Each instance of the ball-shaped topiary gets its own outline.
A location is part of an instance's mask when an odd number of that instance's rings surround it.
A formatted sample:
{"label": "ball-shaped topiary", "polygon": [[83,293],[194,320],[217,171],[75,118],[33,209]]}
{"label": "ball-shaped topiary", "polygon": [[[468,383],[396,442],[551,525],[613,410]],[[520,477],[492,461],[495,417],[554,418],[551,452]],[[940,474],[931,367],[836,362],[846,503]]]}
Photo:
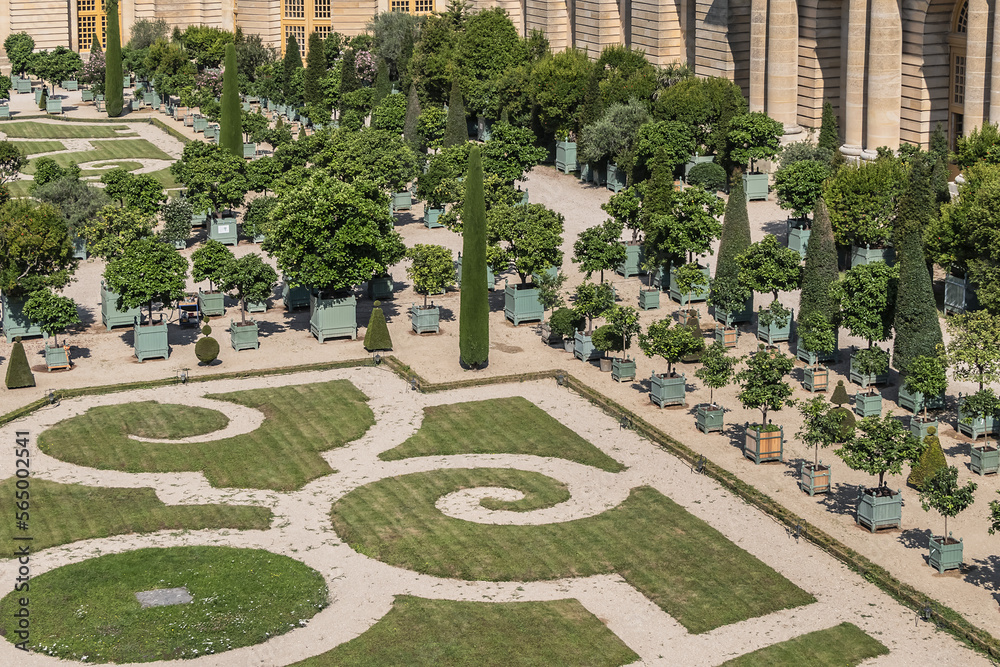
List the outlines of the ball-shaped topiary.
{"label": "ball-shaped topiary", "polygon": [[854,431],[856,423],[856,418],[854,414],[850,409],[840,406],[831,408],[830,413],[840,419],[839,438],[839,442],[845,442],[850,438]]}
{"label": "ball-shaped topiary", "polygon": [[201,331],[204,336],[210,336],[212,332],[212,329],[210,325],[207,324],[202,327]]}
{"label": "ball-shaped topiary", "polygon": [[714,192],[718,190],[724,190],[726,185],[726,173],[724,168],[720,165],[714,162],[704,162],[694,165],[690,170],[687,177],[687,181],[689,185],[699,185],[709,192]]}
{"label": "ball-shaped topiary", "polygon": [[207,336],[197,341],[195,349],[196,355],[202,364],[208,365],[217,359],[220,351],[220,347],[218,341],[211,337]]}
{"label": "ball-shaped topiary", "polygon": [[923,439],[924,449],[917,463],[912,469],[907,479],[907,484],[923,491],[925,485],[935,474],[938,470],[947,466],[947,462],[942,448],[934,427],[929,427],[927,431],[928,435]]}

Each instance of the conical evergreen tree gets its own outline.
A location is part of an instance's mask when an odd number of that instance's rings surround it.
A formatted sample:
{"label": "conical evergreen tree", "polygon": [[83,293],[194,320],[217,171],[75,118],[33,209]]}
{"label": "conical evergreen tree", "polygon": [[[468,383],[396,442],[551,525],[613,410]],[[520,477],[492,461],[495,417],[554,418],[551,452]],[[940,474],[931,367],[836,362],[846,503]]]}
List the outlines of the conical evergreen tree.
{"label": "conical evergreen tree", "polygon": [[322,36],[314,31],[309,36],[305,70],[303,80],[303,96],[305,104],[314,105],[322,105],[324,101],[322,85],[322,80],[326,75],[327,66]]}
{"label": "conical evergreen tree", "polygon": [[375,301],[374,306],[368,324],[363,343],[365,349],[370,352],[381,350],[392,350],[392,344],[391,337],[387,326],[385,317],[380,301]]}
{"label": "conical evergreen tree", "polygon": [[391,83],[389,77],[388,67],[384,59],[380,58],[378,61],[376,76],[374,86],[374,92],[372,108],[375,109],[391,92]]}
{"label": "conical evergreen tree", "polygon": [[818,140],[818,147],[827,149],[833,151],[839,150],[840,142],[838,123],[830,102],[826,101],[823,106],[820,134]]}
{"label": "conical evergreen tree", "polygon": [[923,233],[933,214],[934,204],[930,180],[932,168],[931,157],[927,154],[917,154],[911,160],[909,185],[901,203],[894,236],[894,244],[897,249],[899,274],[894,325],[893,365],[903,376],[907,373],[910,363],[919,356],[936,356],[943,339],[934,298],[932,283],[923,252]]}
{"label": "conical evergreen tree", "polygon": [[936,434],[936,430],[933,426],[928,428],[928,434],[924,439],[924,449],[917,463],[912,469],[907,479],[907,483],[919,490],[923,490],[925,483],[932,478],[939,469],[947,466],[947,462],[939,439]]}
{"label": "conical evergreen tree", "polygon": [[466,120],[466,114],[462,95],[458,79],[453,79],[450,95],[446,129],[443,140],[444,147],[463,144],[468,141],[468,128]]}
{"label": "conical evergreen tree", "polygon": [[404,140],[415,150],[419,150],[422,141],[419,135],[419,117],[421,110],[415,84],[411,84],[409,94],[403,131]]}
{"label": "conical evergreen tree", "polygon": [[14,343],[7,369],[6,376],[6,388],[11,389],[33,387],[35,386],[35,381],[26,356],[22,342],[17,338]]}
{"label": "conical evergreen tree", "polygon": [[120,33],[118,0],[108,0],[106,9],[107,19],[106,37],[107,41],[105,78],[105,104],[108,117],[117,117],[121,115],[124,103],[123,94],[123,72]]}
{"label": "conical evergreen tree", "polygon": [[821,197],[817,203],[805,260],[798,316],[800,322],[812,312],[817,311],[824,315],[828,322],[834,323],[837,310],[837,300],[832,296],[830,288],[839,278],[837,252],[830,217],[824,201]]}
{"label": "conical evergreen tree", "polygon": [[475,368],[487,364],[489,351],[489,305],[486,284],[486,218],[482,164],[479,146],[474,146],[470,149],[463,217],[464,224],[462,265],[464,286],[460,296],[460,359],[467,366]]}
{"label": "conical evergreen tree", "polygon": [[239,158],[243,158],[242,111],[239,95],[239,77],[235,44],[228,43],[225,50],[225,68],[223,76],[223,86],[220,123],[220,146],[226,149]]}
{"label": "conical evergreen tree", "polygon": [[725,278],[735,280],[738,276],[738,267],[735,260],[738,255],[743,253],[751,244],[751,235],[742,176],[738,173],[732,178],[732,185],[724,215],[716,268],[716,279]]}
{"label": "conical evergreen tree", "polygon": [[294,85],[295,73],[302,68],[302,60],[300,48],[294,35],[289,35],[283,62],[281,81],[281,90],[284,96],[286,104],[295,104],[299,102],[299,91],[294,89]]}
{"label": "conical evergreen tree", "polygon": [[341,63],[341,81],[339,94],[341,101],[340,109],[342,114],[347,107],[344,99],[347,94],[359,89],[360,85],[357,75],[356,55],[354,49],[347,49],[344,53]]}

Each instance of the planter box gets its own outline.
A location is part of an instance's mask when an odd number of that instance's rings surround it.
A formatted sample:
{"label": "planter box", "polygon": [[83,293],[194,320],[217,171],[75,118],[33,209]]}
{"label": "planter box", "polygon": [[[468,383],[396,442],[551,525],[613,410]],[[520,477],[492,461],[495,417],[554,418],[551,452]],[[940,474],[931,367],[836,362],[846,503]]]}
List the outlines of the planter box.
{"label": "planter box", "polygon": [[714,333],[714,338],[716,341],[723,342],[726,348],[734,348],[738,345],[739,331],[735,328],[725,328],[716,326]]}
{"label": "planter box", "polygon": [[477,121],[477,128],[476,135],[478,141],[485,142],[490,140],[492,136],[492,122],[482,116],[478,116]]}
{"label": "planter box", "polygon": [[686,405],[686,382],[685,375],[670,377],[666,375],[659,375],[654,372],[651,376],[650,400],[662,409],[666,405]]}
{"label": "planter box", "polygon": [[590,172],[591,182],[599,187],[603,187],[607,181],[607,165],[596,164],[598,165],[591,165]]}
{"label": "planter box", "polygon": [[724,428],[724,417],[725,411],[721,406],[709,404],[698,404],[696,407],[696,427],[704,433],[715,431],[723,432]]}
{"label": "planter box", "polygon": [[640,288],[639,295],[639,307],[643,310],[659,309],[660,305],[660,289],[650,289]]}
{"label": "planter box", "polygon": [[85,239],[75,236],[71,238],[74,248],[73,258],[83,260],[87,258],[87,243]]}
{"label": "planter box", "polygon": [[30,94],[32,90],[32,85],[30,79],[19,79],[17,82],[16,89],[17,93],[22,94]]}
{"label": "planter box", "polygon": [[871,264],[880,261],[884,262],[889,266],[893,265],[895,258],[895,251],[893,247],[889,246],[882,248],[873,248],[869,246],[864,247],[852,246],[851,251],[851,267]]}
{"label": "planter box", "polygon": [[173,110],[173,118],[176,120],[182,120],[187,114],[187,107],[175,106]]}
{"label": "planter box", "polygon": [[444,226],[437,221],[444,212],[445,208],[434,208],[426,205],[423,218],[426,228],[440,228]]}
{"label": "planter box", "polygon": [[43,88],[41,88],[34,91],[35,97],[35,105],[39,105],[41,101],[41,97],[43,92]]}
{"label": "planter box", "polygon": [[518,289],[519,285],[508,285],[504,286],[505,302],[504,310],[506,318],[516,326],[523,322],[530,321],[542,321],[544,317],[544,310],[538,298],[538,289],[533,287],[526,289]]}
{"label": "planter box", "polygon": [[93,102],[95,98],[93,91],[88,89],[81,92],[81,102]]}
{"label": "planter box", "polygon": [[521,200],[514,205],[518,206],[526,206],[529,202],[529,192],[526,188],[522,193]]}
{"label": "planter box", "polygon": [[224,315],[225,310],[224,305],[224,294],[220,292],[205,292],[199,288],[198,293],[198,303],[201,313],[210,317]]}
{"label": "planter box", "polygon": [[592,336],[582,331],[576,331],[574,338],[574,343],[573,352],[575,357],[583,361],[588,361],[601,358],[603,353],[595,348],[592,343]]}
{"label": "planter box", "polygon": [[813,366],[804,369],[804,376],[803,385],[811,392],[826,391],[829,387],[829,369],[823,366]]}
{"label": "planter box", "polygon": [[957,427],[959,433],[969,436],[975,440],[981,435],[987,435],[996,434],[1000,425],[1000,419],[996,419],[993,415],[987,416],[980,418],[969,419],[970,415],[964,412],[964,399],[959,399],[959,413]]}
{"label": "planter box", "polygon": [[388,275],[376,276],[369,279],[367,289],[368,297],[373,300],[382,300],[392,298],[394,293],[394,285],[392,277]]}
{"label": "planter box", "polygon": [[413,304],[410,310],[412,330],[418,334],[429,333],[439,333],[440,309],[439,307],[432,305],[425,307]]}
{"label": "planter box", "polygon": [[194,125],[195,115],[192,113],[185,113],[183,118],[183,122],[184,126],[188,127],[192,127]]}
{"label": "planter box", "polygon": [[963,539],[956,540],[949,535],[947,539],[942,536],[932,536],[929,540],[929,565],[942,573],[947,570],[954,569],[960,569],[963,561]]}
{"label": "planter box", "polygon": [[854,360],[854,353],[852,352],[849,372],[851,381],[862,386],[867,386],[883,384],[888,384],[889,378],[888,368],[885,373],[879,374],[863,374],[858,370],[855,369]]}
{"label": "planter box", "polygon": [[556,153],[555,164],[556,168],[564,173],[568,173],[574,171],[578,168],[577,157],[577,146],[576,142],[564,141],[556,141]]}
{"label": "planter box", "polygon": [[253,313],[266,312],[268,307],[267,300],[261,301],[253,301],[247,300],[245,304],[247,312]]}
{"label": "planter box", "polygon": [[204,213],[196,213],[192,214],[191,225],[193,227],[205,227],[207,223],[208,219],[208,214],[203,212]]}
{"label": "planter box", "polygon": [[403,210],[411,210],[412,202],[411,193],[407,190],[402,192],[397,192],[393,194],[392,205],[393,212]]}
{"label": "planter box", "polygon": [[746,198],[747,201],[760,200],[767,200],[769,192],[768,185],[768,175],[761,173],[748,173],[743,175],[743,180]]}
{"label": "planter box", "polygon": [[47,370],[70,368],[71,366],[69,358],[69,346],[61,346],[51,347],[47,345],[44,348]]}
{"label": "planter box", "polygon": [[831,470],[829,465],[806,463],[800,467],[799,482],[800,489],[812,496],[818,493],[826,493],[830,492],[831,486]]}
{"label": "planter box", "polygon": [[169,347],[167,337],[167,324],[163,322],[143,326],[137,321],[133,324],[134,334],[134,354],[141,363],[150,358],[169,359]]}
{"label": "planter box", "polygon": [[237,245],[238,241],[238,226],[234,218],[225,218],[221,219],[212,218],[210,223],[209,238],[217,241],[225,245]]}
{"label": "planter box", "polygon": [[783,426],[776,431],[762,431],[751,426],[747,428],[744,449],[744,455],[758,465],[762,462],[775,461],[783,461]]}
{"label": "planter box", "polygon": [[758,321],[756,329],[756,335],[759,340],[769,345],[773,345],[778,342],[784,342],[790,340],[794,319],[794,309],[789,309],[790,313],[783,327],[773,322],[770,326],[763,326],[759,321],[759,312],[758,315]]}
{"label": "planter box", "polygon": [[973,472],[982,475],[996,473],[1000,470],[1000,449],[994,446],[984,445],[979,447],[975,446],[970,447],[970,466]]}
{"label": "planter box", "polygon": [[255,157],[256,153],[256,143],[243,143],[243,158],[248,159]]}
{"label": "planter box", "polygon": [[311,292],[310,288],[303,286],[289,287],[287,280],[283,282],[282,294],[284,306],[288,310],[293,310],[310,306],[310,302]]}
{"label": "planter box", "polygon": [[[486,286],[488,291],[495,291],[496,285],[495,275],[491,266],[487,265],[486,270]],[[456,282],[459,288],[461,288],[462,278],[462,255],[459,251],[457,260],[454,264],[456,272]]]}
{"label": "planter box", "polygon": [[698,265],[706,279],[706,285],[696,290],[690,294],[682,294],[676,284],[676,267],[671,266],[669,272],[669,294],[671,299],[683,305],[698,302],[702,302],[707,300],[710,293],[710,267]]}
{"label": "planter box", "polygon": [[77,80],[67,80],[61,82],[61,86],[64,90],[71,91],[77,91],[79,88],[79,84]]}
{"label": "planter box", "polygon": [[123,88],[131,88],[132,84],[132,79],[130,74],[123,74]]}
{"label": "planter box", "polygon": [[684,166],[684,178],[686,183],[691,169],[698,164],[702,163],[713,162],[716,157],[713,155],[692,155],[688,162]]}
{"label": "planter box", "polygon": [[589,164],[580,164],[579,169],[579,180],[584,183],[589,183],[592,179],[592,171],[593,167]]}
{"label": "planter box", "polygon": [[613,163],[609,163],[607,167],[606,183],[606,187],[616,193],[622,190],[626,185],[627,176],[625,172]]}
{"label": "planter box", "polygon": [[234,350],[239,351],[249,349],[259,350],[258,326],[255,321],[250,320],[244,325],[235,322],[231,320],[230,331],[231,344]]}
{"label": "planter box", "polygon": [[945,280],[944,301],[945,314],[963,313],[978,309],[979,305],[975,289],[967,277],[957,276],[950,272]]}
{"label": "planter box", "polygon": [[204,132],[207,127],[209,122],[207,118],[203,116],[196,116],[193,120],[193,128],[194,132],[199,133]]}
{"label": "planter box", "polygon": [[[733,324],[748,323],[752,321],[754,312],[753,307],[753,296],[751,295],[747,300],[745,306],[742,310],[732,313],[728,320]],[[727,325],[727,318],[730,314],[725,310],[713,306],[711,309],[715,321],[723,325]]]}
{"label": "planter box", "polygon": [[46,103],[46,112],[50,114],[62,114],[62,100],[49,98]]}
{"label": "planter box", "polygon": [[151,92],[143,92],[143,103],[150,105],[154,105],[154,99],[155,95]]}
{"label": "planter box", "polygon": [[9,106],[4,104],[5,105],[0,105],[0,119],[10,119],[11,116]]}
{"label": "planter box", "polygon": [[809,238],[811,235],[811,229],[805,226],[809,220],[793,220],[789,219],[786,223],[787,229],[787,247],[799,253],[802,258],[805,258]]}
{"label": "planter box", "polygon": [[882,398],[881,394],[877,392],[873,394],[856,393],[855,398],[854,412],[858,415],[863,418],[870,416],[881,416]]}
{"label": "planter box", "polygon": [[349,337],[356,340],[357,332],[356,298],[352,295],[328,298],[322,298],[317,294],[310,294],[310,331],[322,343],[329,338]]}
{"label": "planter box", "polygon": [[621,358],[613,358],[611,371],[613,380],[620,382],[624,380],[634,380],[636,376],[636,364],[633,359]]}
{"label": "planter box", "polygon": [[834,363],[838,360],[839,334],[839,329],[835,331],[835,346],[833,352],[817,354],[807,350],[802,347],[800,337],[796,342],[796,357],[811,366],[819,362],[830,363]]}
{"label": "planter box", "polygon": [[106,287],[104,281],[101,282],[101,310],[102,322],[109,331],[116,326],[134,325],[138,321],[141,316],[141,312],[139,308],[135,308],[123,310],[118,310],[117,305],[118,295]]}
{"label": "planter box", "polygon": [[901,528],[902,496],[900,490],[890,496],[874,496],[866,490],[862,490],[857,507],[856,523],[869,528],[873,533],[882,528]]}
{"label": "planter box", "polygon": [[928,434],[928,430],[933,427],[935,430],[935,434],[940,435],[939,423],[937,419],[929,419],[925,421],[920,417],[915,416],[910,418],[909,425],[909,432],[922,443],[924,439]]}
{"label": "planter box", "polygon": [[213,139],[216,137],[220,127],[216,124],[208,124],[205,129],[204,132],[206,139]]}
{"label": "planter box", "polygon": [[921,392],[916,392],[912,394],[906,390],[905,383],[900,383],[898,397],[898,403],[900,407],[906,409],[915,414],[923,410],[925,400],[927,409],[943,409],[946,404],[944,394],[926,399]]}
{"label": "planter box", "polygon": [[626,259],[616,267],[616,272],[627,278],[640,275],[644,275],[647,272],[640,268],[644,260],[644,254],[642,244],[623,243],[626,250]]}

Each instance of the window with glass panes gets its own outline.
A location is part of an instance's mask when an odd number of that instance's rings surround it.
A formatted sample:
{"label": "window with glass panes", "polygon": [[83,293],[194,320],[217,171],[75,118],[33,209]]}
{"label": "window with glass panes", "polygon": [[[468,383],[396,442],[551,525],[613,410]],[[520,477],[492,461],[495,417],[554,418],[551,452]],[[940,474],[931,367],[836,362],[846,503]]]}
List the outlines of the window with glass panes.
{"label": "window with glass panes", "polygon": [[332,0],[283,0],[283,8],[281,13],[283,38],[281,48],[283,54],[287,46],[289,37],[294,36],[297,42],[303,58],[307,55],[308,37],[312,32],[317,32],[324,38],[332,32]]}
{"label": "window with glass panes", "polygon": [[91,42],[95,32],[99,35],[102,48],[106,48],[106,13],[105,0],[77,0],[77,10],[78,14],[77,27],[79,51],[90,51]]}
{"label": "window with glass panes", "polygon": [[396,12],[401,12],[410,13],[410,0],[391,0],[390,7],[391,11]]}
{"label": "window with glass panes", "polygon": [[434,10],[434,5],[433,0],[414,0],[414,12],[418,14],[429,13]]}

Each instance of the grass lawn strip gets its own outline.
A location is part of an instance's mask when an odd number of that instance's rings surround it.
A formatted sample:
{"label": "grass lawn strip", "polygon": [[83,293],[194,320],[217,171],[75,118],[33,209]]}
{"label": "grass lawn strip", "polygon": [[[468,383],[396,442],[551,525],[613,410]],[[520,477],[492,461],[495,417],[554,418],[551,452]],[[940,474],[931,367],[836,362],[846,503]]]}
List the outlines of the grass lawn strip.
{"label": "grass lawn strip", "polygon": [[42,123],[25,121],[4,123],[0,130],[10,138],[45,139],[110,138],[125,136],[136,136],[133,133],[122,134],[116,130],[132,130],[128,125],[82,125],[58,123]]}
{"label": "grass lawn strip", "polygon": [[59,141],[53,140],[47,140],[43,141],[15,141],[11,142],[24,154],[29,156],[44,153],[67,150],[63,144]]}
{"label": "grass lawn strip", "polygon": [[[38,442],[42,451],[61,460],[85,466],[129,472],[169,472],[202,471],[212,486],[289,491],[300,488],[311,480],[333,472],[320,453],[346,444],[362,436],[374,423],[374,414],[367,404],[367,398],[346,379],[328,382],[251,390],[207,396],[261,410],[267,417],[261,427],[246,435],[201,443],[154,443],[137,441],[127,437],[128,432],[145,437],[176,438],[212,431],[204,423],[191,421],[192,409],[185,406],[144,403],[94,407],[83,414],[66,420],[40,434]],[[141,419],[138,426],[132,426],[132,418]],[[136,434],[136,428],[149,430]]]}
{"label": "grass lawn strip", "polygon": [[436,576],[469,580],[533,581],[616,572],[694,634],[747,619],[814,602],[814,598],[659,492],[647,486],[634,489],[624,503],[597,516],[560,523],[536,525],[487,525],[447,517],[434,506],[437,498],[462,488],[501,487],[518,489],[540,506],[546,495],[556,498],[561,484],[546,476],[516,469],[445,469],[384,479],[354,490],[333,504],[332,521],[340,536],[359,552],[393,565]]}
{"label": "grass lawn strip", "polygon": [[[31,616],[31,650],[66,659],[119,663],[192,658],[256,644],[300,626],[327,605],[328,595],[323,576],[297,560],[263,550],[197,546],[193,547],[150,548],[104,556],[64,566],[31,578],[31,606],[40,612]],[[191,603],[142,609],[134,594],[142,591],[185,586],[193,598]],[[0,601],[0,634],[11,640],[16,623],[13,613],[20,593],[14,591]]]}
{"label": "grass lawn strip", "polygon": [[854,667],[866,659],[888,654],[889,650],[879,642],[868,635],[851,623],[843,623],[835,627],[805,634],[764,648],[723,663],[722,667],[794,667],[805,665],[812,667]]}
{"label": "grass lawn strip", "polygon": [[524,454],[565,459],[611,472],[619,472],[625,469],[622,465],[523,397],[506,398],[433,406],[424,409],[424,418],[418,431],[399,446],[381,453],[378,458],[388,461],[421,456],[466,454]]}
{"label": "grass lawn strip", "polygon": [[365,666],[380,667],[388,665],[443,666],[549,667],[555,665],[615,666],[634,662],[640,658],[598,619],[575,600],[493,603],[425,599],[411,596],[397,596],[389,613],[360,636],[323,654],[295,663],[297,667]]}
{"label": "grass lawn strip", "polygon": [[149,173],[165,190],[176,189],[183,187],[182,184],[177,181],[173,174],[170,173],[169,168],[158,170],[159,171],[149,172]]}
{"label": "grass lawn strip", "polygon": [[[141,159],[149,159],[172,160],[170,156],[145,139],[122,139],[120,140],[95,140],[91,142],[95,149],[87,151],[80,151],[56,154],[51,156],[58,165],[65,168],[72,164],[77,164],[98,161],[115,161],[126,160],[130,158]],[[22,170],[27,174],[34,174],[35,165],[33,161]]]}
{"label": "grass lawn strip", "polygon": [[[58,483],[34,477],[30,483],[31,549],[36,551],[81,540],[133,533],[147,533],[163,530],[198,530],[207,529],[264,530],[269,529],[273,515],[270,509],[263,507],[220,504],[166,506],[151,488],[108,488]],[[12,522],[0,522],[0,548],[5,559],[15,553],[15,535],[24,536],[17,532]],[[0,497],[14,499],[16,490],[14,477],[0,483]]]}

